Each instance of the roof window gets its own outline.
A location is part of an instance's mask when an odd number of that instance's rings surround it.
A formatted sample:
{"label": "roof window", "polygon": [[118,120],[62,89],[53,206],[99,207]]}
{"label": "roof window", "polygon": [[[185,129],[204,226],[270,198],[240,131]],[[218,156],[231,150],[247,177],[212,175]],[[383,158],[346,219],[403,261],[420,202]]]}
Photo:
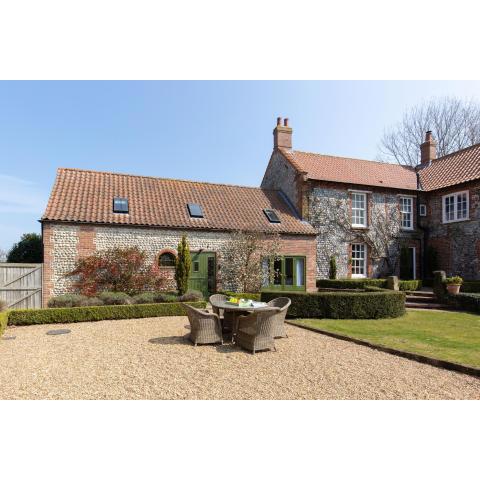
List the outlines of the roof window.
{"label": "roof window", "polygon": [[198,204],[192,203],[188,203],[187,205],[190,216],[190,217],[195,218],[202,218],[204,217],[202,207]]}
{"label": "roof window", "polygon": [[281,223],[279,218],[275,211],[270,209],[265,209],[263,210],[270,223]]}
{"label": "roof window", "polygon": [[115,213],[119,213],[128,214],[129,212],[128,199],[126,198],[114,197],[113,202],[113,212]]}

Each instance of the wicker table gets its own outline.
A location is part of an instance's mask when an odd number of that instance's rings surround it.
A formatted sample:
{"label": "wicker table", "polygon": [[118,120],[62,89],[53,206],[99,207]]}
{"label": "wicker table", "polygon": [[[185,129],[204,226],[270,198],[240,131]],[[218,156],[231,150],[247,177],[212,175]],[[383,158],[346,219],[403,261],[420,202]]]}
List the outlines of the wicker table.
{"label": "wicker table", "polygon": [[219,308],[232,313],[234,318],[232,324],[232,340],[234,343],[234,338],[238,328],[238,317],[243,314],[251,313],[255,311],[260,311],[271,310],[272,308],[265,303],[259,302],[253,302],[258,305],[244,305],[240,306],[229,302],[223,301],[215,302],[215,306]]}

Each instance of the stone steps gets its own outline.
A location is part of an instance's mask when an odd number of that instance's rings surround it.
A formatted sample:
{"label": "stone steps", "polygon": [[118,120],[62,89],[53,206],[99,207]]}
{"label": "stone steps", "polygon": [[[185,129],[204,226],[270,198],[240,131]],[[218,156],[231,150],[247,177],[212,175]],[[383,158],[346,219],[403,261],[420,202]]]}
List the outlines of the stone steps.
{"label": "stone steps", "polygon": [[439,303],[436,297],[433,292],[429,291],[406,291],[406,308],[429,309],[437,309],[444,310],[448,309],[448,306],[443,304]]}

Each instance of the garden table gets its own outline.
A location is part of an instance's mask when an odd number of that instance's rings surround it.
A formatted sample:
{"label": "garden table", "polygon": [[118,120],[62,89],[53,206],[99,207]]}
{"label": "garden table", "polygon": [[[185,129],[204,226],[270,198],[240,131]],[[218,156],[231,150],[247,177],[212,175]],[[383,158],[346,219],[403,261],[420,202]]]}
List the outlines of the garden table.
{"label": "garden table", "polygon": [[215,306],[227,312],[229,312],[233,315],[232,326],[232,341],[234,341],[234,337],[236,334],[238,327],[238,317],[243,314],[251,313],[257,311],[263,311],[276,309],[274,307],[270,307],[267,303],[254,301],[249,300],[248,303],[243,303],[240,305],[225,301],[218,301],[214,302]]}

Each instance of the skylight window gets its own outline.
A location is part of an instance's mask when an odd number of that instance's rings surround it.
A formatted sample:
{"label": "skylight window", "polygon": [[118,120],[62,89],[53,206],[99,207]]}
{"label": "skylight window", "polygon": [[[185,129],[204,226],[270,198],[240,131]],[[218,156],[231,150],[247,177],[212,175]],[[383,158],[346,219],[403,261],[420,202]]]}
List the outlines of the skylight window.
{"label": "skylight window", "polygon": [[281,223],[279,218],[275,211],[270,209],[265,209],[263,210],[270,223]]}
{"label": "skylight window", "polygon": [[204,217],[202,208],[199,204],[189,203],[187,205],[190,216],[190,217],[195,218],[202,218]]}
{"label": "skylight window", "polygon": [[126,214],[129,213],[128,199],[127,198],[123,198],[115,197],[113,200],[113,212],[116,213],[122,213]]}

